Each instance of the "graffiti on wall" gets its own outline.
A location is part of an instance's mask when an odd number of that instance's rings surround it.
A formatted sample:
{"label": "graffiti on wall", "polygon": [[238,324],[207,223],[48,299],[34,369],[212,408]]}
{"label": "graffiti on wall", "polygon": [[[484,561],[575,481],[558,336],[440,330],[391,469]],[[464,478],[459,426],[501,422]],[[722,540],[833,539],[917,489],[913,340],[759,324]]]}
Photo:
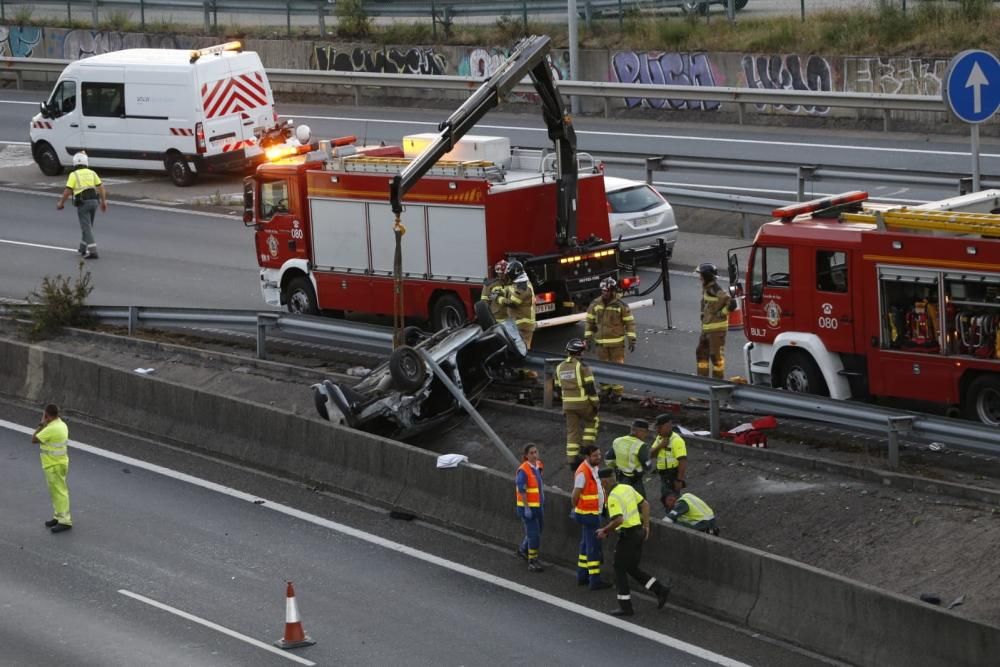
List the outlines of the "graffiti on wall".
{"label": "graffiti on wall", "polygon": [[15,57],[32,57],[42,38],[42,28],[26,26],[0,26],[0,56]]}
{"label": "graffiti on wall", "polygon": [[171,49],[184,48],[174,36],[137,33],[128,33],[112,31],[71,30],[64,33],[61,39],[50,33],[45,36],[50,50],[55,50],[58,54],[51,57],[70,59],[78,59],[109,52],[132,48],[166,48]]}
{"label": "graffiti on wall", "polygon": [[844,91],[867,93],[924,95],[940,97],[942,93],[942,83],[949,63],[948,59],[909,57],[846,57],[843,65]]}
{"label": "graffiti on wall", "polygon": [[[708,56],[704,53],[674,53],[652,52],[639,53],[628,51],[615,53],[611,60],[613,73],[618,83],[634,83],[660,85],[708,86],[716,86],[716,79]],[[633,108],[645,105],[656,110],[665,108],[716,111],[721,105],[717,102],[690,100],[678,100],[658,98],[625,98],[626,108]]]}
{"label": "graffiti on wall", "polygon": [[314,47],[311,69],[327,71],[433,75],[444,75],[447,71],[447,59],[445,55],[430,47],[419,48],[415,47],[409,48],[387,47],[380,49],[357,47],[350,49],[340,49],[332,45]]}
{"label": "graffiti on wall", "polygon": [[[492,76],[507,59],[510,53],[509,49],[499,48],[475,48],[469,50],[461,59],[456,69],[459,76],[470,76],[480,78]],[[568,52],[551,53],[546,56],[552,75],[555,80],[569,79],[569,56]],[[531,80],[526,76],[525,83]]]}
{"label": "graffiti on wall", "polygon": [[[747,54],[740,59],[747,87],[771,90],[789,90],[823,92],[833,91],[833,76],[831,66],[825,58],[814,55],[806,57],[795,55],[751,55]],[[829,111],[829,107],[808,105],[777,105],[757,104],[757,110],[763,112],[771,110],[793,113],[804,113],[812,115],[826,115]]]}

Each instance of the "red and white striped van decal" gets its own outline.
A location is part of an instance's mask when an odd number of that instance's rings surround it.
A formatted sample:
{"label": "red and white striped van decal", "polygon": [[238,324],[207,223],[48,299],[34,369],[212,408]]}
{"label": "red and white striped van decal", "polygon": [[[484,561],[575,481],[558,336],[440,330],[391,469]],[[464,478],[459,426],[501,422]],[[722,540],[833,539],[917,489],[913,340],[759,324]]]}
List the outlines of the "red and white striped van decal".
{"label": "red and white striped van decal", "polygon": [[268,104],[268,98],[263,76],[259,71],[219,80],[210,87],[207,83],[202,86],[202,103],[207,118],[213,118],[260,107]]}
{"label": "red and white striped van decal", "polygon": [[32,121],[32,127],[38,129],[52,129],[52,123],[48,121]]}
{"label": "red and white striped van decal", "polygon": [[255,139],[248,139],[226,144],[222,148],[222,152],[229,152],[245,148],[248,148],[255,145],[256,141]]}
{"label": "red and white striped van decal", "polygon": [[171,134],[175,136],[194,136],[194,130],[189,128],[177,128],[171,127],[170,130]]}

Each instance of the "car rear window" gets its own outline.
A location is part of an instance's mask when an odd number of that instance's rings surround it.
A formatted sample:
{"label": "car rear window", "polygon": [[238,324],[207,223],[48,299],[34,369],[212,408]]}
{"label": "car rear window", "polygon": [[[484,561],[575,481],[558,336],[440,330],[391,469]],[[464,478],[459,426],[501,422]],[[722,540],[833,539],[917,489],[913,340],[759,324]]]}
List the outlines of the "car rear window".
{"label": "car rear window", "polygon": [[660,206],[663,202],[661,197],[647,185],[642,184],[607,194],[607,199],[613,213],[630,213],[648,210]]}

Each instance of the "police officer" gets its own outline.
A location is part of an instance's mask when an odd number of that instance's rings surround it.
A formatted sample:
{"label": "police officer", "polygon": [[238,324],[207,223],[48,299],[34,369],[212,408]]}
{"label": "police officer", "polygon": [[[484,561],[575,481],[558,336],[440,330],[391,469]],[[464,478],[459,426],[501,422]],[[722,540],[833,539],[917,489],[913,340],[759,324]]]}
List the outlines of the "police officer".
{"label": "police officer", "polygon": [[82,237],[78,252],[86,259],[98,259],[97,247],[93,232],[94,222],[98,205],[104,213],[107,209],[107,197],[105,189],[97,173],[90,169],[87,155],[82,151],[75,154],[73,158],[73,170],[69,175],[63,192],[57,204],[57,209],[63,209],[65,201],[72,195],[77,211]]}
{"label": "police officer", "polygon": [[49,404],[45,406],[41,420],[32,437],[32,443],[39,444],[41,464],[53,507],[53,518],[44,523],[54,534],[72,529],[69,494],[66,480],[68,471],[68,427],[59,416],[58,405]]}
{"label": "police officer", "polygon": [[717,283],[718,268],[712,263],[701,263],[697,270],[702,280],[701,317],[701,333],[696,351],[697,373],[701,376],[708,376],[711,361],[711,376],[715,378],[723,378],[725,369],[725,340],[728,327],[728,311],[731,297]]}
{"label": "police officer", "polygon": [[580,360],[586,344],[576,337],[566,344],[567,358],[556,367],[554,383],[560,390],[563,409],[566,421],[566,453],[567,461],[571,469],[575,469],[579,464],[580,446],[595,445],[599,423],[599,395],[592,371]]}
{"label": "police officer", "polygon": [[715,515],[711,507],[698,497],[691,493],[683,493],[679,497],[675,494],[669,494],[663,497],[662,501],[667,514],[664,520],[669,523],[673,523],[718,536],[720,532],[716,526]]}
{"label": "police officer", "polygon": [[650,533],[650,505],[632,486],[620,482],[615,485],[610,476],[601,471],[601,480],[607,494],[607,506],[610,522],[596,532],[598,539],[603,539],[612,532],[617,532],[618,536],[613,560],[619,608],[609,612],[615,616],[630,616],[634,615],[628,580],[630,576],[657,596],[657,609],[663,609],[669,594],[669,585],[661,584],[656,578],[640,569],[642,548]]}
{"label": "police officer", "polygon": [[[577,577],[577,585],[589,585],[590,590],[601,590],[611,586],[602,580],[600,570],[602,559],[601,546],[597,534],[605,504],[605,488],[600,484],[599,473],[602,456],[600,449],[594,444],[583,447],[583,460],[576,469],[571,499],[573,508],[572,519],[581,526],[581,537],[578,556]],[[605,474],[611,474],[610,469],[605,469]]]}
{"label": "police officer", "polygon": [[655,424],[657,435],[650,450],[650,459],[655,460],[657,472],[661,481],[661,497],[668,494],[678,492],[686,486],[687,457],[686,444],[682,437],[674,431],[673,417],[668,414],[662,414],[656,417]]}
{"label": "police officer", "polygon": [[508,263],[505,275],[507,280],[507,284],[503,292],[497,299],[500,305],[505,306],[507,310],[507,317],[514,322],[527,348],[531,348],[533,334],[536,327],[535,294],[529,278],[520,261],[514,260]]}
{"label": "police officer", "polygon": [[[627,343],[629,352],[634,352],[636,340],[635,320],[628,305],[621,299],[617,289],[617,281],[610,276],[600,282],[602,293],[589,305],[586,318],[585,342],[595,344],[598,360],[621,364],[625,363],[625,348]],[[610,384],[605,386],[614,399],[620,400],[625,387],[617,384]]]}
{"label": "police officer", "polygon": [[644,442],[650,429],[647,420],[637,419],[632,422],[630,433],[615,439],[606,457],[609,467],[615,469],[618,481],[628,484],[637,490],[641,496],[646,497],[646,492],[644,486],[643,475],[649,464],[649,446]]}
{"label": "police officer", "polygon": [[501,321],[507,318],[507,307],[499,302],[500,296],[504,293],[506,286],[506,274],[508,263],[506,260],[502,259],[494,265],[494,277],[485,282],[481,296],[481,300],[489,303],[489,307],[492,314],[497,321]]}

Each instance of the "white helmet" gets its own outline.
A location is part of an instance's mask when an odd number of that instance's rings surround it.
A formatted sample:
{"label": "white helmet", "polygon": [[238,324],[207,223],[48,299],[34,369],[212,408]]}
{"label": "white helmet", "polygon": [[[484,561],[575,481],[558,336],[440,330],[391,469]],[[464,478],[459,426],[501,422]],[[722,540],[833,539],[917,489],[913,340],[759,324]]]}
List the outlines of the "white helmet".
{"label": "white helmet", "polygon": [[73,156],[72,163],[74,167],[88,167],[89,165],[88,157],[84,151],[80,151]]}

